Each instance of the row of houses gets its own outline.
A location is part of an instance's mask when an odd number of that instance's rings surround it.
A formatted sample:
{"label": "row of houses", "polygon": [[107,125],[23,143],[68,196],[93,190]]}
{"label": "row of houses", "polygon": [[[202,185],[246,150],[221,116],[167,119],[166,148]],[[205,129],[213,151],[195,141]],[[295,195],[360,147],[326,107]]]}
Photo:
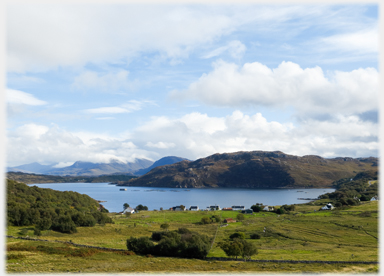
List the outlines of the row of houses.
{"label": "row of houses", "polygon": [[[235,205],[231,207],[226,207],[222,208],[221,209],[219,205],[210,205],[212,206],[208,206],[204,209],[200,209],[199,206],[189,206],[191,207],[187,210],[194,211],[204,210],[207,211],[217,210],[230,211],[240,211],[243,213],[252,213],[254,212],[250,209],[245,209],[245,206]],[[186,209],[184,206],[180,205],[181,206],[176,206],[169,208],[169,210],[178,211],[185,211]],[[274,207],[272,206],[264,206],[263,211],[274,211]]]}

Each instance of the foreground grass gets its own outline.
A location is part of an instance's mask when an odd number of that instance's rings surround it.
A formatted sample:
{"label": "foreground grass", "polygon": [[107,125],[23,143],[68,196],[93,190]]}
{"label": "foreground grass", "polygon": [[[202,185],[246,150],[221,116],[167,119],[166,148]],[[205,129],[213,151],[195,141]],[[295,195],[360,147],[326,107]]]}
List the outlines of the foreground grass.
{"label": "foreground grass", "polygon": [[[190,273],[221,273],[256,272],[306,272],[310,273],[319,272],[343,272],[347,273],[366,272],[377,272],[379,268],[375,265],[371,265],[321,264],[292,264],[286,263],[282,264],[270,263],[255,263],[236,261],[208,261],[193,259],[187,259],[156,257],[132,256],[123,255],[118,253],[97,251],[87,256],[76,256],[75,252],[80,250],[69,246],[64,251],[61,245],[55,245],[60,251],[49,253],[42,251],[34,251],[28,250],[28,247],[35,248],[44,244],[40,242],[22,241],[23,248],[8,251],[7,270],[8,273],[61,273],[65,272],[98,273],[104,272],[113,273],[123,272],[128,273],[140,272],[145,273],[167,272]],[[18,243],[13,243],[14,248],[18,248]]]}
{"label": "foreground grass", "polygon": [[[321,203],[298,205],[293,213],[281,215],[265,212],[245,216],[245,220],[220,227],[218,223],[203,225],[198,222],[205,216],[219,215],[223,218],[236,218],[237,212],[220,211],[208,212],[204,211],[196,212],[146,211],[127,217],[110,213],[115,223],[89,228],[84,227],[78,228],[78,233],[69,235],[45,230],[41,238],[49,240],[71,241],[75,243],[104,247],[126,249],[126,239],[130,237],[150,236],[154,231],[160,231],[160,225],[165,222],[170,225],[169,231],[183,227],[216,238],[208,257],[225,257],[224,252],[217,246],[218,242],[227,240],[230,235],[236,232],[245,232],[248,241],[255,243],[260,253],[252,258],[262,260],[302,260],[339,261],[378,261],[378,202],[369,202],[345,210],[317,211]],[[118,253],[98,251],[82,257],[76,252],[76,248],[70,247],[65,254],[57,254],[53,251],[36,250],[28,249],[28,245],[34,247],[39,245],[52,246],[65,246],[57,243],[43,243],[12,239],[7,239],[7,246],[26,250],[8,250],[7,272],[177,272],[181,273],[206,272],[224,272],[228,273],[239,272],[346,272],[378,272],[378,265],[328,264],[291,264],[208,261],[204,260],[135,256],[122,255]],[[17,227],[8,227],[8,235],[22,236],[21,232],[25,229],[23,234],[33,237],[33,228]],[[249,238],[251,233],[260,233],[261,239],[253,240]],[[75,253],[69,253],[72,249]]]}

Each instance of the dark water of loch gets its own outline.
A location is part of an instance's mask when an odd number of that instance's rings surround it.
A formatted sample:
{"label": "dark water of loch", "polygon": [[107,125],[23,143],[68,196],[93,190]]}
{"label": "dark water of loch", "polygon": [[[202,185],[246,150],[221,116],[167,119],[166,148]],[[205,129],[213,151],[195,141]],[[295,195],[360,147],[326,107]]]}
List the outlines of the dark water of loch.
{"label": "dark water of loch", "polygon": [[[221,208],[236,205],[242,205],[247,208],[256,203],[261,203],[272,206],[277,205],[300,203],[305,203],[311,200],[300,200],[297,198],[317,198],[319,195],[335,191],[335,189],[257,189],[225,188],[198,189],[138,187],[124,187],[112,185],[105,183],[49,183],[47,184],[29,184],[44,188],[48,188],[60,191],[74,191],[79,193],[88,195],[92,198],[102,201],[103,206],[111,212],[119,212],[123,210],[123,204],[128,203],[131,207],[135,207],[140,204],[147,206],[149,210],[168,209],[174,206],[183,205],[188,208],[192,205],[204,209],[208,206],[213,205],[219,205]],[[128,189],[125,191],[120,191],[120,189]]]}

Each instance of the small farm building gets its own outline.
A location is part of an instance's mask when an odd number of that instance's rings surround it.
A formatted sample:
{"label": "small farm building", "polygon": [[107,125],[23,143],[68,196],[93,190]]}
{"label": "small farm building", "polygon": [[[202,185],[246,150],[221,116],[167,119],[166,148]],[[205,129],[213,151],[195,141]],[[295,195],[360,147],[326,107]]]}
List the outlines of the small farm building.
{"label": "small farm building", "polygon": [[226,218],[225,220],[224,218],[224,223],[233,223],[237,221],[232,218]]}
{"label": "small farm building", "polygon": [[123,212],[123,214],[127,213],[131,213],[131,214],[135,213],[135,209],[131,208],[132,207],[127,207]]}
{"label": "small farm building", "polygon": [[252,214],[253,212],[253,210],[251,209],[245,209],[247,210],[242,210],[241,213],[246,214]]}
{"label": "small farm building", "polygon": [[328,204],[321,208],[321,210],[330,210],[334,209],[334,206],[330,203],[328,203]]}

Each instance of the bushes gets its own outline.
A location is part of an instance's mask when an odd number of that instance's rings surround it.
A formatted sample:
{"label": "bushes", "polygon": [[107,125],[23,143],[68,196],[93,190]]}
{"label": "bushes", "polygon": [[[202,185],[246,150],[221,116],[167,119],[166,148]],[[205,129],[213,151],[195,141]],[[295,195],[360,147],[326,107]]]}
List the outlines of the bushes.
{"label": "bushes", "polygon": [[127,239],[127,249],[138,254],[145,255],[149,254],[153,255],[174,257],[193,258],[197,258],[202,259],[207,255],[210,247],[210,241],[208,237],[191,231],[185,228],[181,228],[176,231],[158,232],[152,232],[152,240],[159,241],[156,246],[148,237],[134,238]]}
{"label": "bushes", "polygon": [[54,221],[51,228],[56,231],[64,233],[70,233],[68,234],[74,233],[78,232],[77,231],[75,223],[72,221],[71,217],[67,215],[68,216],[61,215],[58,219]]}
{"label": "bushes", "polygon": [[260,239],[261,237],[261,235],[257,233],[254,233],[250,235],[250,238],[253,239]]}
{"label": "bushes", "polygon": [[204,217],[201,219],[201,223],[204,224],[210,224],[212,222],[210,218],[208,217]]}
{"label": "bushes", "polygon": [[237,239],[245,239],[245,233],[241,232],[237,232],[231,235],[230,236],[229,238],[232,240]]}

